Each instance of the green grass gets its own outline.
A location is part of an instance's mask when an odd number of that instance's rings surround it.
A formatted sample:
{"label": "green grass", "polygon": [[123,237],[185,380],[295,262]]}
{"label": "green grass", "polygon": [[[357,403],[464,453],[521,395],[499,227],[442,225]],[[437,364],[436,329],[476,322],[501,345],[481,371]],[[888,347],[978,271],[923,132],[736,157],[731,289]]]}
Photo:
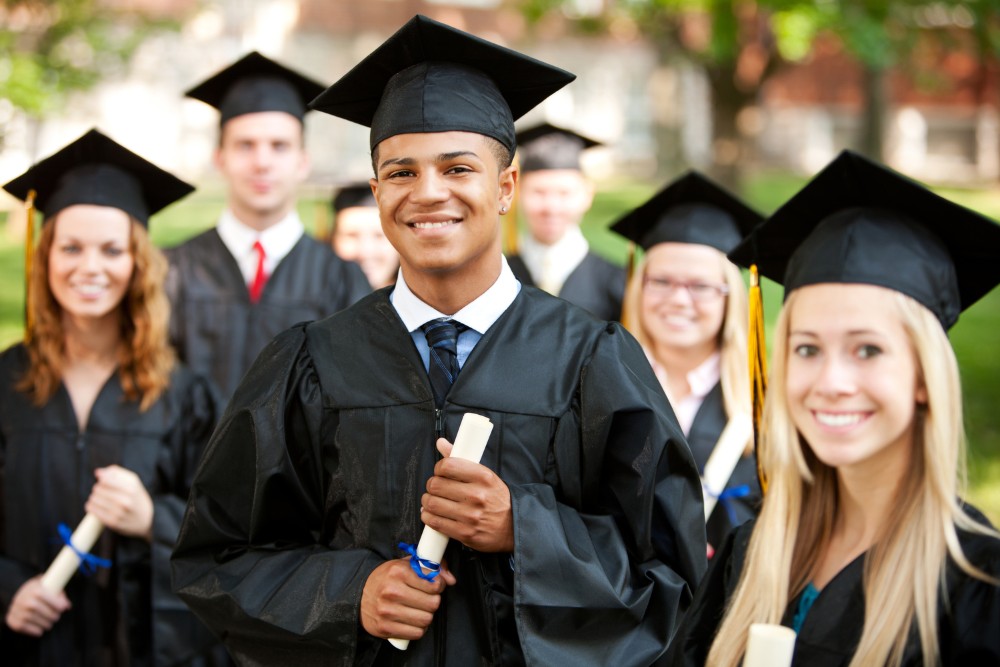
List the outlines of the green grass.
{"label": "green grass", "polygon": [[[1000,344],[996,332],[1000,330],[1000,290],[995,289],[980,302],[964,313],[950,335],[961,369],[965,404],[965,419],[969,441],[969,500],[981,508],[995,523],[1000,524],[1000,420],[996,406],[1000,405]],[[583,224],[583,231],[596,251],[616,262],[623,263],[627,253],[627,243],[606,228],[622,214],[656,192],[657,184],[619,183],[599,190],[593,207]],[[221,192],[203,189],[156,217],[151,228],[152,238],[160,247],[173,245],[214,224],[222,205]],[[0,348],[16,341],[22,334],[23,292],[23,247],[0,231],[0,279],[6,287],[0,291]],[[754,173],[748,184],[747,200],[764,214],[772,212],[802,185],[805,180],[785,173]],[[941,189],[942,194],[995,219],[1000,219],[1000,188],[985,190]],[[326,223],[326,199],[317,191],[313,197],[307,197],[299,204],[299,212],[308,229]],[[780,286],[764,280],[765,314],[770,327],[781,305],[782,291]]]}

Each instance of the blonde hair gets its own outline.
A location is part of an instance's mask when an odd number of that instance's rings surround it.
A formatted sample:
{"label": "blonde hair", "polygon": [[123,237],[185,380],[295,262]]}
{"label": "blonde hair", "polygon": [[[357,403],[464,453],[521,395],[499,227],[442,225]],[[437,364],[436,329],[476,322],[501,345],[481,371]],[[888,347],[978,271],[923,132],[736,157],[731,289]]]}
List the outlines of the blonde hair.
{"label": "blonde hair", "polygon": [[[176,357],[168,341],[169,304],[162,287],[167,273],[167,262],[163,255],[151,242],[145,227],[131,218],[129,249],[134,261],[133,273],[127,291],[120,305],[121,315],[119,374],[123,392],[128,400],[140,400],[140,410],[144,411],[157,400],[168,385]],[[65,332],[63,328],[62,311],[49,286],[48,260],[55,234],[58,216],[44,224],[37,245],[32,272],[28,280],[29,301],[34,323],[30,342],[26,345],[30,363],[16,388],[29,395],[36,405],[42,406],[55,394],[62,380],[62,372],[65,362]]]}
{"label": "blonde hair", "polygon": [[[850,667],[878,664],[900,665],[911,628],[916,620],[925,665],[937,665],[939,653],[936,619],[948,556],[971,576],[990,581],[989,577],[972,566],[960,548],[956,528],[999,537],[994,531],[971,520],[958,504],[959,491],[965,480],[961,395],[957,362],[944,330],[930,311],[902,293],[893,292],[895,307],[910,340],[927,395],[927,406],[918,406],[914,422],[914,450],[909,474],[904,480],[881,538],[867,553],[864,566],[865,616],[861,637]],[[714,667],[737,667],[745,651],[750,623],[780,623],[789,603],[805,588],[811,573],[828,544],[838,506],[836,470],[821,463],[801,439],[789,416],[785,388],[790,314],[797,295],[791,292],[776,324],[771,382],[765,408],[762,457],[770,482],[739,580],[705,663]]]}
{"label": "blonde hair", "polygon": [[[717,343],[720,354],[720,379],[726,416],[750,413],[749,379],[747,357],[748,308],[746,290],[740,269],[719,252],[719,259],[728,291],[722,325],[718,334]],[[644,256],[637,265],[627,286],[623,303],[622,323],[647,351],[654,349],[651,338],[642,320],[641,300],[648,259]]]}

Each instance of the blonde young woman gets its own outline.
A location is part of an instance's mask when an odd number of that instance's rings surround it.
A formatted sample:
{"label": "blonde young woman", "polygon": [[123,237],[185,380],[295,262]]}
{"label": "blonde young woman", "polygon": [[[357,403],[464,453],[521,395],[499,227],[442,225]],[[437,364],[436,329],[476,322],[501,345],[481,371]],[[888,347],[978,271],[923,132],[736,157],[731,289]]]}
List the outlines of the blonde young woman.
{"label": "blonde young woman", "polygon": [[713,489],[718,501],[707,520],[709,556],[733,528],[755,516],[760,499],[755,460],[749,445],[749,383],[747,371],[747,297],[740,270],[725,257],[762,218],[727,192],[694,171],[668,184],[654,197],[615,223],[612,229],[640,245],[645,251],[627,286],[622,322],[642,345],[682,427],[701,474],[720,441],[721,434],[734,417],[733,433],[742,428],[743,435],[733,445],[742,451],[722,488]]}
{"label": "blonde young woman", "polygon": [[[5,186],[5,190],[24,200],[37,191],[36,206],[46,214],[29,278],[29,339],[0,353],[0,610],[3,620],[0,636],[4,665],[187,665],[209,636],[172,593],[168,563],[195,467],[215,420],[217,409],[206,384],[176,365],[167,341],[168,306],[162,287],[167,262],[151,244],[146,228],[149,215],[190,192],[192,188],[93,130]],[[41,586],[41,577],[69,536],[59,526],[73,530],[87,512],[97,517],[106,528],[90,554],[105,561],[91,576],[76,573],[63,591],[53,592]]]}
{"label": "blonde young woman", "polygon": [[785,281],[786,301],[776,327],[771,380],[766,404],[762,456],[769,483],[759,519],[737,530],[718,555],[672,645],[672,665],[739,666],[751,623],[781,623],[797,631],[793,666],[980,665],[1000,663],[1000,540],[985,518],[959,499],[963,457],[961,395],[956,360],[945,333],[962,311],[1000,282],[1000,227],[855,154],[844,152],[730,255],[739,263],[757,261],[763,274]]}

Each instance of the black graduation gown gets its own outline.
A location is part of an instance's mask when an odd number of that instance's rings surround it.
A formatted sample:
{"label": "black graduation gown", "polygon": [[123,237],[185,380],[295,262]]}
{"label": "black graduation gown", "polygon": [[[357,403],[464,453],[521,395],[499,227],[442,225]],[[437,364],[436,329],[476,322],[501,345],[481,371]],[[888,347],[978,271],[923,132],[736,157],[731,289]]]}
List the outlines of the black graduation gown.
{"label": "black graduation gown", "polygon": [[[558,296],[586,310],[599,319],[613,321],[620,320],[625,288],[625,270],[589,251],[584,259],[569,275],[563,285]],[[522,258],[518,254],[507,258],[509,266],[517,279],[524,285],[535,286],[535,282]]]}
{"label": "black graduation gown", "polygon": [[[1000,587],[972,578],[950,562],[947,575],[947,600],[940,600],[937,623],[941,665],[1000,665]],[[860,639],[865,613],[863,583],[864,554],[839,572],[821,591],[807,614],[796,641],[792,667],[846,667],[850,662]],[[703,667],[727,601],[737,585],[755,520],[736,529],[716,556],[676,637],[665,665]],[[1000,540],[959,531],[960,542],[964,552],[972,564],[992,577],[1000,578]],[[918,636],[913,631],[904,654],[903,667],[924,667]],[[796,597],[785,612],[781,624],[791,627],[799,602]],[[969,512],[982,523],[988,523],[976,510]]]}
{"label": "black graduation gown", "polygon": [[[745,485],[750,489],[749,495],[742,497],[734,497],[718,501],[707,522],[707,541],[714,548],[720,547],[731,530],[757,515],[761,499],[756,469],[756,458],[752,455],[739,460],[725,488],[729,490]],[[700,473],[704,473],[704,467],[728,421],[725,413],[721,383],[717,383],[707,395],[695,416],[687,436],[688,443]],[[727,510],[725,502],[733,514],[734,522]]]}
{"label": "black graduation gown", "polygon": [[495,425],[482,461],[510,486],[516,547],[513,554],[479,553],[452,542],[445,557],[460,583],[447,589],[429,632],[403,653],[364,632],[358,617],[364,581],[378,564],[401,556],[398,542],[416,543],[420,535],[419,500],[436,461],[436,412],[427,375],[415,346],[383,289],[329,319],[288,330],[267,347],[238,389],[209,446],[195,484],[174,557],[175,586],[183,599],[211,626],[225,633],[230,652],[248,664],[345,665],[647,665],[661,653],[706,566],[701,486],[689,450],[640,346],[618,325],[595,320],[581,310],[527,286],[473,349],[440,413],[441,433],[452,440],[464,412],[484,413]]}
{"label": "black graduation gown", "polygon": [[56,527],[61,521],[73,530],[84,516],[84,505],[94,483],[94,469],[116,463],[137,473],[154,501],[153,540],[124,537],[105,530],[92,552],[113,561],[112,567],[93,576],[74,575],[65,590],[73,606],[41,640],[19,635],[0,622],[0,654],[4,665],[74,666],[175,665],[215,640],[171,590],[169,563],[196,464],[218,415],[208,384],[180,367],[174,371],[169,389],[145,412],[139,413],[138,402],[125,400],[117,374],[112,376],[96,397],[85,432],[80,432],[68,393],[62,386],[47,404],[37,408],[26,395],[13,389],[29,363],[25,348],[19,344],[0,354],[0,606],[4,616],[15,593],[26,580],[46,570],[62,546]]}
{"label": "black graduation gown", "polygon": [[259,302],[251,305],[246,284],[236,261],[213,228],[166,252],[171,268],[167,283],[167,292],[172,305],[171,340],[182,360],[194,371],[210,379],[226,401],[230,398],[243,375],[266,344],[277,334],[296,323],[319,319],[345,308],[372,290],[360,268],[354,263],[340,260],[329,247],[304,235],[276,267],[265,286]]}

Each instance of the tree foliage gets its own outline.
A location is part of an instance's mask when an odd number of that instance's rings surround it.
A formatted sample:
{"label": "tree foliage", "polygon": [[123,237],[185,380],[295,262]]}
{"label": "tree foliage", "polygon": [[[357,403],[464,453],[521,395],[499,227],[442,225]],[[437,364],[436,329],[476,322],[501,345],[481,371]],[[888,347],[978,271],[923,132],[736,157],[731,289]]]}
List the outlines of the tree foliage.
{"label": "tree foliage", "polygon": [[91,87],[103,77],[121,67],[153,30],[177,27],[174,22],[151,18],[136,11],[118,10],[102,4],[99,0],[0,0],[0,97],[30,116],[38,117],[58,107],[65,99],[66,93]]}

